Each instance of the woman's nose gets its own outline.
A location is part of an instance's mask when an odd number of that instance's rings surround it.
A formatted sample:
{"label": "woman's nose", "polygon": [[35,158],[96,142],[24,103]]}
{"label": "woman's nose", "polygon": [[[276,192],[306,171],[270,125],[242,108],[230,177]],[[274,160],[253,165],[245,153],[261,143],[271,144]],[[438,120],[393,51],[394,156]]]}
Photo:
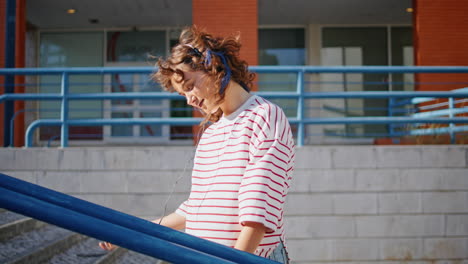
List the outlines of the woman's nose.
{"label": "woman's nose", "polygon": [[196,106],[196,99],[195,97],[191,95],[187,95],[187,104],[192,106]]}

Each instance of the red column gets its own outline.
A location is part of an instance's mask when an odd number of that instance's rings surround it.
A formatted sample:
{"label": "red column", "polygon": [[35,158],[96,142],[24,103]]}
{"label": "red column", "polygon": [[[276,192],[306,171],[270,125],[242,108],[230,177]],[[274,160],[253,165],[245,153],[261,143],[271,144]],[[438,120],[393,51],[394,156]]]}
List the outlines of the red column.
{"label": "red column", "polygon": [[[422,66],[468,66],[468,30],[468,5],[466,1],[452,0],[413,0],[414,14],[414,45],[415,65]],[[466,82],[463,84],[417,85],[417,90],[449,90],[466,87],[468,79],[468,74],[418,74],[415,81],[422,82]]]}
{"label": "red column", "polygon": [[[192,0],[192,22],[199,27],[205,29],[213,35],[218,36],[230,35],[240,33],[240,40],[242,44],[240,55],[243,60],[246,60],[249,65],[258,65],[258,0]],[[198,135],[199,126],[194,126],[193,131],[194,135]],[[194,116],[200,115],[196,110]],[[254,86],[253,90],[256,90]]]}
{"label": "red column", "polygon": [[257,0],[192,0],[192,18],[193,24],[206,29],[209,32],[215,35],[227,35],[239,32],[241,37],[242,48],[240,53],[241,57],[251,65],[258,65],[258,13]]}
{"label": "red column", "polygon": [[[16,24],[16,55],[15,64],[16,68],[25,68],[25,57],[26,20],[26,0],[17,0],[17,6],[16,15],[17,19]],[[15,147],[19,147],[24,146],[24,133],[25,135],[24,121],[26,112],[18,115],[15,119],[14,128],[14,141],[13,143]],[[25,76],[17,76],[15,79],[15,93],[25,93],[25,87],[20,85],[25,83]],[[14,110],[16,114],[16,112],[24,109],[24,101],[17,101],[14,106]]]}
{"label": "red column", "polygon": [[[414,47],[415,65],[420,66],[468,66],[468,27],[468,2],[456,0],[413,0],[414,14],[413,18],[414,30]],[[453,74],[447,73],[445,74],[415,74],[415,81],[419,83],[415,88],[420,91],[447,91],[464,87],[468,87],[468,74]],[[450,141],[449,135],[438,135],[436,136],[420,136],[418,140],[423,143],[433,144],[438,143],[448,144]],[[456,142],[463,144],[466,139],[457,137]],[[446,126],[444,125],[427,125],[432,128]],[[447,99],[437,99],[437,102],[447,102]],[[457,107],[462,107],[462,105],[457,105]],[[433,102],[427,104],[433,104]]]}
{"label": "red column", "polygon": [[[26,4],[25,0],[17,0],[16,7],[16,46],[15,67],[25,67],[25,45],[26,23]],[[6,0],[0,0],[0,68],[5,68],[5,32]],[[15,118],[14,133],[14,146],[18,147],[24,145],[24,114],[20,114]],[[0,145],[3,145],[3,141],[4,129],[3,125],[4,113],[3,104],[0,104]],[[16,102],[14,108],[14,112],[24,109],[24,102]],[[4,80],[3,76],[0,76],[0,94],[4,94]],[[15,78],[15,83],[16,85],[24,83],[24,77],[20,76]],[[15,88],[15,93],[24,93],[24,87],[19,86]]]}
{"label": "red column", "polygon": [[[0,0],[0,68],[4,68],[5,66],[5,30],[6,4],[6,0]],[[3,128],[4,110],[4,104],[0,102],[0,146],[3,146],[4,126]],[[3,76],[0,75],[0,94],[4,94],[4,90],[3,83],[4,85],[4,80]]]}

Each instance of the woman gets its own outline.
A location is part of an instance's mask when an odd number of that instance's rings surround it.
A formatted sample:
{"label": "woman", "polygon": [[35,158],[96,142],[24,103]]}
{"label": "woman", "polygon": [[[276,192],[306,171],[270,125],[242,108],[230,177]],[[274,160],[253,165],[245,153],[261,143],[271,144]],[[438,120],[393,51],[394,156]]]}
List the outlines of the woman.
{"label": "woman", "polygon": [[[159,71],[152,76],[167,90],[185,96],[188,104],[202,111],[206,115],[203,124],[212,123],[204,132],[198,144],[195,156],[190,197],[175,212],[154,222],[176,229],[185,229],[187,233],[232,247],[285,263],[289,262],[284,245],[284,226],[283,211],[285,199],[291,182],[295,153],[294,141],[288,121],[284,113],[279,107],[264,99],[249,93],[254,77],[248,70],[246,62],[239,59],[240,44],[237,37],[215,37],[194,27],[189,27],[182,32],[178,44],[173,49],[169,58],[158,61]],[[113,246],[108,243],[100,243],[102,248],[110,250]]]}

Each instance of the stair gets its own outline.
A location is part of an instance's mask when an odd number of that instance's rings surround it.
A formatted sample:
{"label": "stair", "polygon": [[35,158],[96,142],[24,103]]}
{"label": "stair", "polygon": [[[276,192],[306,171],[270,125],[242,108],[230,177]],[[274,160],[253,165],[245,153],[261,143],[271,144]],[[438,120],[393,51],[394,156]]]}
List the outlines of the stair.
{"label": "stair", "polygon": [[116,260],[115,264],[138,264],[142,263],[149,264],[154,264],[167,263],[148,256],[144,255],[131,251],[125,250],[124,254],[120,258]]}
{"label": "stair", "polygon": [[144,255],[121,248],[109,252],[103,250],[98,247],[98,240],[30,218],[5,210],[0,208],[0,263],[9,264],[24,264],[46,263],[55,264],[130,264],[134,263],[143,264],[157,264],[166,263]]}
{"label": "stair", "polygon": [[0,243],[7,240],[20,234],[20,233],[29,231],[34,229],[39,228],[45,225],[45,223],[28,218],[8,211],[2,211],[0,219]]}
{"label": "stair", "polygon": [[98,246],[99,241],[93,238],[88,237],[79,243],[76,244],[65,251],[52,257],[48,262],[52,264],[73,263],[88,264],[108,264],[112,263],[121,255],[123,250],[115,250],[112,252],[108,252],[101,249]]}

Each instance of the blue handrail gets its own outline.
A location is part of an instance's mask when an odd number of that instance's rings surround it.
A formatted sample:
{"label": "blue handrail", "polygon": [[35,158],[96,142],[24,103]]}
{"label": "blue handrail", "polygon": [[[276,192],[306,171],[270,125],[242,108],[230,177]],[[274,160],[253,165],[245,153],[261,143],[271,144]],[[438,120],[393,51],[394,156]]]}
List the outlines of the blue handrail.
{"label": "blue handrail", "polygon": [[30,183],[0,173],[0,207],[38,219],[61,227],[127,248],[131,250],[174,263],[246,263],[257,264],[278,263],[273,261],[190,235],[120,212],[58,192]]}
{"label": "blue handrail", "polygon": [[[468,123],[467,117],[414,118],[410,117],[359,117],[337,118],[305,118],[305,99],[368,98],[403,98],[426,97],[448,98],[459,97],[468,97],[468,91],[452,92],[324,92],[313,93],[304,91],[305,74],[314,73],[468,73],[468,67],[463,66],[445,66],[441,67],[425,66],[336,66],[330,67],[314,66],[253,66],[251,70],[258,73],[297,73],[296,92],[258,92],[259,95],[269,98],[288,99],[297,99],[297,117],[289,119],[291,123],[297,124],[298,130],[297,145],[304,146],[305,134],[305,124],[381,124],[404,123],[419,123],[423,122],[434,123]],[[34,68],[0,69],[0,75],[62,75],[61,93],[35,94],[6,94],[0,95],[0,102],[15,100],[61,100],[61,119],[36,120],[28,127],[26,135],[26,147],[32,147],[32,134],[35,128],[42,125],[56,125],[61,126],[61,147],[68,147],[68,126],[73,125],[109,125],[118,124],[122,125],[141,124],[193,125],[199,122],[199,119],[163,118],[125,119],[69,119],[69,102],[73,100],[135,99],[179,99],[180,95],[161,92],[104,93],[87,93],[77,94],[68,92],[68,79],[70,75],[135,73],[148,74],[154,72],[154,67],[139,67],[123,68],[111,67],[99,68],[93,67],[85,68]]]}
{"label": "blue handrail", "polygon": [[[468,91],[468,88],[453,89],[449,92],[455,94],[454,96],[448,97],[448,102],[432,102],[440,98],[436,97],[419,97],[407,98],[397,101],[392,98],[389,104],[389,116],[396,114],[406,114],[414,119],[423,118],[433,118],[442,116],[446,116],[449,118],[453,118],[454,116],[468,113],[468,107],[455,108],[456,103],[465,102],[466,99],[460,100],[453,100],[457,98],[456,94]],[[396,131],[396,128],[402,128],[396,124],[390,126],[390,136],[405,135],[418,135],[449,134],[452,145],[455,141],[455,132],[464,132],[468,131],[468,125],[460,126],[455,126],[456,122],[450,122],[448,127],[444,127],[432,128],[428,127],[424,128],[418,127],[418,123],[417,125],[408,129],[407,127],[405,132],[400,131]],[[427,103],[424,105],[420,105],[423,103]]]}

